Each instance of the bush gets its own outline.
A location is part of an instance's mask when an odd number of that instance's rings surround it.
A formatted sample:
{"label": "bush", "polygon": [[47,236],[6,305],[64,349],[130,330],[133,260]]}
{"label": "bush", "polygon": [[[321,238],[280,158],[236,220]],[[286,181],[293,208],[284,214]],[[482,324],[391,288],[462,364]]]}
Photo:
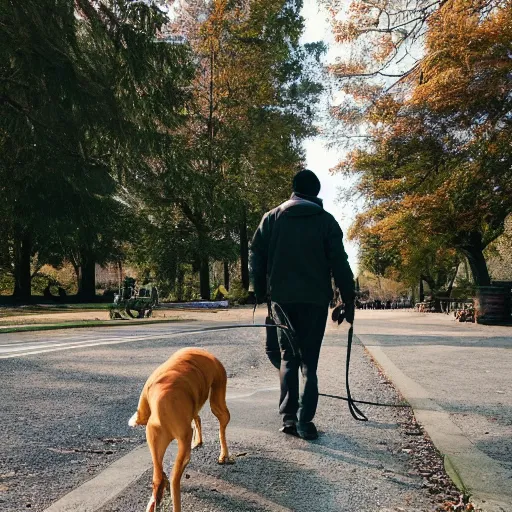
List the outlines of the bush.
{"label": "bush", "polygon": [[8,296],[12,295],[14,288],[14,279],[12,275],[10,274],[0,274],[0,295],[4,296]]}
{"label": "bush", "polygon": [[246,304],[248,299],[249,295],[248,291],[244,289],[240,280],[232,280],[230,285],[229,294],[229,299],[232,304],[236,304],[241,305]]}

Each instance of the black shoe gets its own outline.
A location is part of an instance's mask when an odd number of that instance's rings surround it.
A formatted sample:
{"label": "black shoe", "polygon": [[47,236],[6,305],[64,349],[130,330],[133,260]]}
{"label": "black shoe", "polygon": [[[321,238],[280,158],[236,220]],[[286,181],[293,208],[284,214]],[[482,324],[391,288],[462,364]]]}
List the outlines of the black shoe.
{"label": "black shoe", "polygon": [[308,422],[306,423],[299,423],[296,428],[298,436],[306,440],[314,440],[318,439],[318,432],[313,422]]}
{"label": "black shoe", "polygon": [[295,416],[287,415],[285,415],[283,419],[283,425],[279,432],[281,432],[289,435],[298,436],[297,427],[296,428],[297,420]]}
{"label": "black shoe", "polygon": [[299,436],[296,425],[294,424],[292,425],[282,425],[284,426],[280,428],[280,432],[297,437],[299,437]]}

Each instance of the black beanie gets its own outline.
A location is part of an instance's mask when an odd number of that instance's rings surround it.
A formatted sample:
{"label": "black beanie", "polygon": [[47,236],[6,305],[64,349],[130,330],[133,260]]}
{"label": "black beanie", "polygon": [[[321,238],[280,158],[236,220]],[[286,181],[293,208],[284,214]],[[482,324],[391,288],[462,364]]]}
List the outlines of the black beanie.
{"label": "black beanie", "polygon": [[320,191],[321,187],[320,181],[317,177],[312,171],[308,170],[303,170],[298,172],[295,176],[293,180],[293,191],[297,193],[316,197]]}

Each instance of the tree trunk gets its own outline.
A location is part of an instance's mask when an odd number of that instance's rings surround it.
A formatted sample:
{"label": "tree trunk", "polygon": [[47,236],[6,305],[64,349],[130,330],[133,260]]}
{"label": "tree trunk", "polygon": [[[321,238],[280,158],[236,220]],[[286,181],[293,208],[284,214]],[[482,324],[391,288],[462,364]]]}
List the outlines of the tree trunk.
{"label": "tree trunk", "polygon": [[81,301],[90,301],[94,302],[96,298],[95,279],[95,258],[88,252],[83,252],[81,255],[81,264],[79,272],[79,285],[78,296]]}
{"label": "tree trunk", "polygon": [[208,150],[208,165],[209,171],[210,177],[213,173],[214,157],[214,153],[213,148],[215,135],[214,122],[214,81],[215,59],[215,54],[212,46],[210,49],[210,74],[209,97],[209,107],[208,130],[209,147]]}
{"label": "tree trunk", "polygon": [[123,279],[123,269],[121,260],[120,260],[116,263],[118,263],[118,273],[119,271],[118,280],[119,290],[120,290],[122,285]]}
{"label": "tree trunk", "polygon": [[423,283],[423,280],[420,276],[419,287],[419,302],[424,302],[425,298]]}
{"label": "tree trunk", "polygon": [[242,286],[244,290],[248,291],[250,282],[249,273],[249,249],[247,225],[246,211],[244,207],[240,227],[240,249],[241,271],[241,276]]}
{"label": "tree trunk", "polygon": [[224,262],[224,285],[227,291],[229,291],[230,283],[229,264],[229,262],[225,261]]}
{"label": "tree trunk", "polygon": [[456,268],[452,276],[451,277],[447,290],[447,297],[450,299],[453,288],[456,277],[457,276],[460,265],[460,263],[458,263]]}
{"label": "tree trunk", "polygon": [[202,300],[210,300],[211,296],[210,285],[209,260],[208,256],[200,256],[200,295]]}
{"label": "tree trunk", "polygon": [[483,248],[484,250],[480,233],[471,233],[469,237],[468,243],[461,247],[461,250],[467,258],[473,277],[474,281],[477,286],[490,286],[490,277],[488,271],[486,262],[483,253]]}
{"label": "tree trunk", "polygon": [[75,275],[76,284],[77,290],[77,294],[80,287],[80,267],[80,266],[73,261],[75,260],[71,261]]}
{"label": "tree trunk", "polygon": [[15,281],[13,295],[14,298],[21,301],[30,300],[31,296],[31,269],[30,265],[31,261],[32,242],[30,234],[25,233],[19,240],[16,240],[14,247],[14,275]]}
{"label": "tree trunk", "polygon": [[176,297],[179,302],[183,301],[184,295],[184,278],[185,276],[184,271],[182,265],[178,262],[177,271],[176,293]]}

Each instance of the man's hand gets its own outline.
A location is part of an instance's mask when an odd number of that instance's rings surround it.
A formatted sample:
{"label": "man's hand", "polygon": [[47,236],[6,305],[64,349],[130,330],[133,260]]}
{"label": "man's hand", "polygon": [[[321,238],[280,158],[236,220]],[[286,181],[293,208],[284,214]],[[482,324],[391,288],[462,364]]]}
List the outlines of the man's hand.
{"label": "man's hand", "polygon": [[346,304],[345,307],[345,318],[348,323],[352,324],[354,323],[355,309],[355,302],[353,301],[351,302]]}
{"label": "man's hand", "polygon": [[252,291],[249,291],[247,300],[247,304],[255,304],[259,305],[263,304],[267,302],[267,299],[265,294],[261,295],[254,294],[256,293]]}
{"label": "man's hand", "polygon": [[256,295],[256,303],[259,305],[263,304],[267,302],[267,298],[266,295]]}
{"label": "man's hand", "polygon": [[354,320],[355,308],[355,304],[356,303],[352,302],[347,304],[340,304],[333,309],[331,316],[332,321],[336,323],[337,322],[339,326],[346,319],[348,323],[353,324]]}
{"label": "man's hand", "polygon": [[257,300],[254,291],[249,291],[246,303],[249,305],[252,305],[257,304]]}

